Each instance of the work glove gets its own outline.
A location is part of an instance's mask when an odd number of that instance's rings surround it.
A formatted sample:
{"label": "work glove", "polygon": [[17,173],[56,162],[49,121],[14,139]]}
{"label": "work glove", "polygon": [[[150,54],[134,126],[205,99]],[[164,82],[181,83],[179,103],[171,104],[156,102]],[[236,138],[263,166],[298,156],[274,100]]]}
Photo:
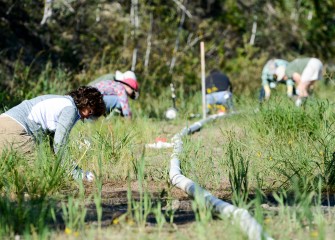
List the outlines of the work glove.
{"label": "work glove", "polygon": [[83,176],[83,180],[85,180],[89,182],[93,182],[95,180],[95,176],[92,172],[88,171],[86,171]]}
{"label": "work glove", "polygon": [[95,178],[94,174],[92,172],[88,171],[84,171],[80,168],[77,166],[72,170],[71,174],[74,179],[77,180],[81,179],[81,180],[89,182],[93,182]]}
{"label": "work glove", "polygon": [[296,98],[295,104],[298,108],[299,107],[303,104],[303,99],[299,98],[297,100]]}

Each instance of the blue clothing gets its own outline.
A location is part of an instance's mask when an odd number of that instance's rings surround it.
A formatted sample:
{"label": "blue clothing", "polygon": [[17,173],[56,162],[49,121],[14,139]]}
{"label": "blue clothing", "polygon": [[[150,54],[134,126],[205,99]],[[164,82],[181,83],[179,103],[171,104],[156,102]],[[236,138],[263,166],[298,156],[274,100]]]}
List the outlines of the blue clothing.
{"label": "blue clothing", "polygon": [[[277,84],[278,83],[274,77],[276,70],[279,66],[284,66],[285,68],[288,64],[289,63],[285,60],[281,59],[272,59],[268,61],[267,62],[263,68],[262,73],[261,80],[262,78],[262,86],[268,85],[272,88],[274,88]],[[289,80],[285,82],[287,86],[294,86],[294,82],[291,80]]]}
{"label": "blue clothing", "polygon": [[121,111],[122,115],[131,117],[132,113],[130,107],[128,99],[128,96],[125,87],[122,83],[112,80],[114,75],[110,74],[107,74],[97,79],[90,83],[88,84],[91,86],[95,87],[102,93],[104,102],[105,102],[106,107],[106,111],[108,114],[115,108]]}
{"label": "blue clothing", "polygon": [[119,101],[118,96],[114,95],[103,95],[103,99],[105,103],[106,107],[106,112],[109,113],[114,109],[116,108],[117,109],[122,109],[121,105]]}
{"label": "blue clothing", "polygon": [[[220,105],[224,106],[228,109],[233,109],[232,94],[230,91],[222,91],[218,92],[213,92],[215,93],[206,94],[206,98],[207,108],[208,106],[209,105]],[[206,110],[209,111],[209,109]]]}

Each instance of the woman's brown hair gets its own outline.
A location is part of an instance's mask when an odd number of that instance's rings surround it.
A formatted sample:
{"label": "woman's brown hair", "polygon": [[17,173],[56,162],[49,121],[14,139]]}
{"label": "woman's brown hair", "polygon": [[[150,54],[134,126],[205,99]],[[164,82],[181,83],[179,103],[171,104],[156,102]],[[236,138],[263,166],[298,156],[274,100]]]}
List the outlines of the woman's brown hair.
{"label": "woman's brown hair", "polygon": [[106,109],[102,94],[99,91],[99,90],[93,87],[89,86],[82,86],[77,89],[69,92],[68,95],[70,95],[73,99],[78,109],[81,110],[86,107],[90,107],[92,109],[94,118],[95,117],[100,117],[100,116],[105,114]]}

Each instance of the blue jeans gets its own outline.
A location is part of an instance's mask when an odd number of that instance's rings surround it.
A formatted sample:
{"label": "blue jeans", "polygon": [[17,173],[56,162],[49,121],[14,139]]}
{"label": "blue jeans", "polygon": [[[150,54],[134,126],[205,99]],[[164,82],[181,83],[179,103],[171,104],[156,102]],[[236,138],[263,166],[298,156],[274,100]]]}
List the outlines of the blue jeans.
{"label": "blue jeans", "polygon": [[106,113],[108,114],[115,108],[120,108],[120,105],[118,101],[118,97],[115,95],[103,95],[103,100],[106,106]]}
{"label": "blue jeans", "polygon": [[233,103],[232,98],[233,94],[229,91],[219,91],[221,92],[216,92],[208,94],[206,94],[207,112],[209,111],[208,106],[209,105],[220,105],[224,106],[229,110],[233,110]]}

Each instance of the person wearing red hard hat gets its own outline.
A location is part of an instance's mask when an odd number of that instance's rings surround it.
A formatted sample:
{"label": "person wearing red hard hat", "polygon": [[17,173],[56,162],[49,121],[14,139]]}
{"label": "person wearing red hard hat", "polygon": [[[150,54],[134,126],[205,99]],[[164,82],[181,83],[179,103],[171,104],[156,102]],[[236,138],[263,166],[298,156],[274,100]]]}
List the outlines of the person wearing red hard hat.
{"label": "person wearing red hard hat", "polygon": [[129,104],[128,97],[135,100],[139,97],[139,85],[135,73],[131,71],[127,71],[123,73],[119,71],[116,71],[115,74],[107,74],[100,77],[87,85],[95,87],[102,93],[104,102],[105,102],[107,115],[114,109],[118,109],[121,113],[122,116],[127,117],[131,117],[132,113]]}

